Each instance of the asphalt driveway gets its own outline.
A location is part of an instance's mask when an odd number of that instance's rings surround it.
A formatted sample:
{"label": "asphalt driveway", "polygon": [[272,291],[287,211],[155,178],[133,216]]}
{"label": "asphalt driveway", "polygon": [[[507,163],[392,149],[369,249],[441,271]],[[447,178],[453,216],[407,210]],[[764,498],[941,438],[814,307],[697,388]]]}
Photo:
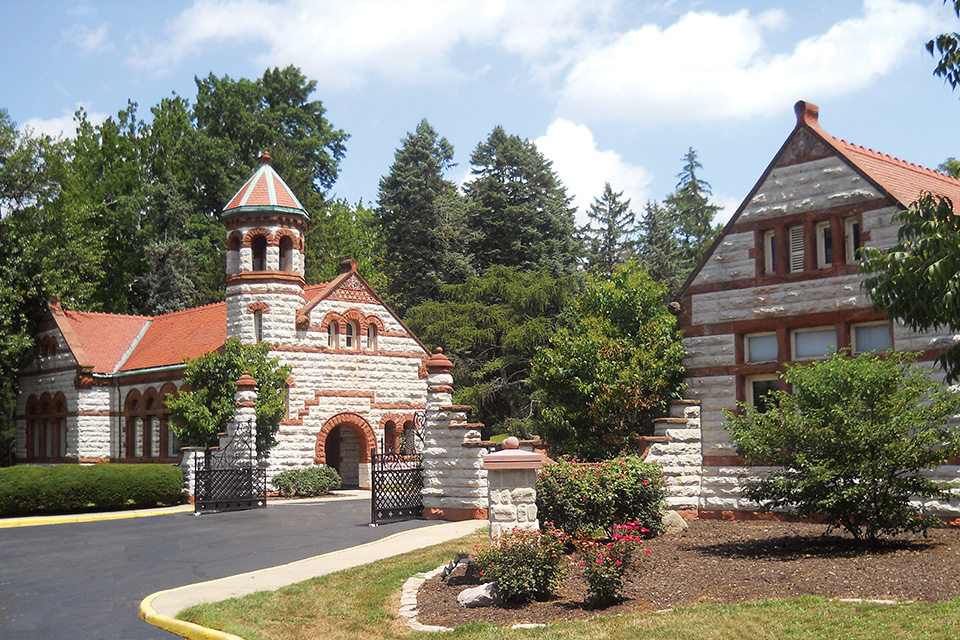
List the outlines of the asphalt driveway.
{"label": "asphalt driveway", "polygon": [[394,533],[434,523],[415,520],[369,527],[370,499],[276,504],[258,510],[197,516],[186,513],[120,520],[0,529],[0,638],[7,640],[65,639],[82,640],[121,639],[169,639],[173,636],[138,619],[137,611],[142,598],[157,591],[279,565],[377,540]]}

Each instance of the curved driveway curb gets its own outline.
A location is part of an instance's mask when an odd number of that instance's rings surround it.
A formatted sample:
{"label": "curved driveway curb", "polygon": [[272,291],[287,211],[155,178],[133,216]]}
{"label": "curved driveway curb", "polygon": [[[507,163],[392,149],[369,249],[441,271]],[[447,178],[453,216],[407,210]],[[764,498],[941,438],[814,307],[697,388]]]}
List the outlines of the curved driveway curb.
{"label": "curved driveway curb", "polygon": [[224,600],[260,591],[272,591],[296,582],[350,568],[462,537],[488,525],[487,521],[471,520],[440,524],[397,533],[380,540],[275,567],[158,592],[147,596],[140,604],[139,617],[146,622],[182,637],[197,640],[243,640],[236,636],[174,618],[178,612],[192,605]]}

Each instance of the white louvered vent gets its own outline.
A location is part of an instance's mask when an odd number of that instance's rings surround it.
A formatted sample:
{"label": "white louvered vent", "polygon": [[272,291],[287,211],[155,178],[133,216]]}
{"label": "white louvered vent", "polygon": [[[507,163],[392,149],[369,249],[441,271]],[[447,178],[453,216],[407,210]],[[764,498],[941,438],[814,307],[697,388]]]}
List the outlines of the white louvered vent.
{"label": "white louvered vent", "polygon": [[789,228],[790,251],[790,272],[800,272],[804,270],[804,235],[802,226],[797,226]]}

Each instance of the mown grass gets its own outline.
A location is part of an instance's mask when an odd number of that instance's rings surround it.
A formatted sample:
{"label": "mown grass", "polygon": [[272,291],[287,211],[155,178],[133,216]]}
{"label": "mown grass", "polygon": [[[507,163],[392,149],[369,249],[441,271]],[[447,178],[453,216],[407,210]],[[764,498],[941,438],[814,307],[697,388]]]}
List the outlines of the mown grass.
{"label": "mown grass", "polygon": [[[960,638],[960,599],[939,603],[917,603],[889,605],[847,603],[812,597],[785,601],[770,601],[750,604],[685,607],[666,612],[602,616],[589,621],[564,623],[533,630],[508,630],[477,623],[465,626],[441,637],[474,640],[507,640],[514,638],[617,640],[637,638],[664,640],[713,640],[786,638],[804,640],[890,640],[907,638],[929,640]],[[365,566],[302,582],[273,592],[263,592],[236,599],[193,607],[180,613],[180,618],[252,640],[287,640],[315,638],[342,640],[358,638],[379,639],[439,636],[410,632],[397,614],[400,586],[413,573],[430,570],[451,559],[456,552],[468,550],[484,537],[483,533]]]}

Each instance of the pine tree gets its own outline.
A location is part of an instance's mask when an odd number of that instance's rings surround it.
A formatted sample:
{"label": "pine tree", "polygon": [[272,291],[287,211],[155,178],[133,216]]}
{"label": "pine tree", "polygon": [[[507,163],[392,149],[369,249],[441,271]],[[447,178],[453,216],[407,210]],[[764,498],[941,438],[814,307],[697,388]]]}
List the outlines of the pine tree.
{"label": "pine tree", "polygon": [[547,160],[531,141],[507,134],[499,125],[491,133],[487,141],[479,144],[471,157],[473,180],[465,188],[470,202],[469,223],[476,236],[472,245],[473,265],[480,273],[494,265],[502,265],[532,270],[546,269],[555,275],[573,273],[581,250],[575,235],[574,211],[564,188]]}
{"label": "pine tree", "polygon": [[609,182],[604,185],[603,195],[596,198],[589,208],[588,215],[593,224],[589,224],[583,228],[582,232],[587,241],[588,261],[589,269],[601,275],[611,276],[616,267],[632,257],[634,250],[636,227],[636,216],[630,208],[630,200],[622,201],[623,192],[614,192]]}
{"label": "pine tree", "polygon": [[715,238],[719,235],[721,228],[713,225],[713,219],[721,207],[709,203],[708,197],[711,193],[709,184],[697,177],[696,170],[703,168],[697,157],[697,153],[691,146],[684,157],[685,163],[682,172],[678,176],[680,180],[674,193],[666,198],[665,204],[675,212],[678,223],[678,232],[681,246],[686,254],[686,259],[695,266]]}
{"label": "pine tree", "polygon": [[679,224],[675,210],[655,201],[649,201],[645,206],[645,212],[639,224],[640,235],[637,244],[637,256],[639,264],[653,279],[667,285],[670,297],[678,291],[692,266],[689,262],[688,257],[681,245],[677,231]]}
{"label": "pine tree", "polygon": [[441,284],[461,281],[469,274],[463,254],[464,248],[458,238],[465,240],[459,195],[453,182],[446,179],[443,174],[453,166],[453,146],[444,138],[439,136],[425,118],[402,142],[388,174],[380,180],[378,210],[385,246],[384,266],[388,277],[388,297],[402,310],[436,298]]}

